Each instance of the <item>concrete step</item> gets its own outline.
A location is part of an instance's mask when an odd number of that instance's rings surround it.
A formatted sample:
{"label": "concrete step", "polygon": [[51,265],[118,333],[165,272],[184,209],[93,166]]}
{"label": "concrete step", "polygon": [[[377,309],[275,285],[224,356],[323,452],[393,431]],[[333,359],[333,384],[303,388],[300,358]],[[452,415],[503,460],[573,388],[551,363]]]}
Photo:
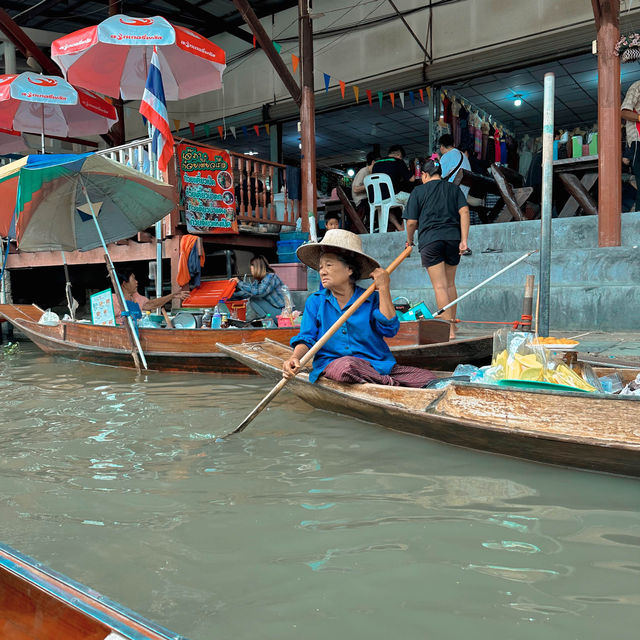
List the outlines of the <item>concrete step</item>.
{"label": "concrete step", "polygon": [[[474,252],[479,252],[489,247],[506,251],[516,251],[525,252],[539,247],[540,220],[484,225],[474,225],[470,227],[469,244]],[[596,216],[582,216],[575,218],[557,218],[552,220],[552,250],[564,251],[569,249],[598,248],[598,221]],[[640,212],[622,213],[622,246],[632,247],[640,245]],[[403,231],[384,234],[362,235],[363,241],[367,253],[372,246],[391,243],[395,246],[403,246],[406,236]],[[376,248],[370,249],[376,254]]]}

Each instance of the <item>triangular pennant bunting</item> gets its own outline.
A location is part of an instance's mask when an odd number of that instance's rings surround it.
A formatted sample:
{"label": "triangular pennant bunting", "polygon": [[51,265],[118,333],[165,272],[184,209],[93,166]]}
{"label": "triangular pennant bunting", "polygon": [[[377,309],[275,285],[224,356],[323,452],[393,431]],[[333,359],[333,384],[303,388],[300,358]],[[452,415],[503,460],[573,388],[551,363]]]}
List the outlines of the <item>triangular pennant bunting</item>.
{"label": "triangular pennant bunting", "polygon": [[260,126],[258,125],[254,125],[253,128],[257,136],[260,136]]}
{"label": "triangular pennant bunting", "polygon": [[393,92],[390,93],[390,98],[392,105],[393,108],[395,108],[395,93]]}
{"label": "triangular pennant bunting", "polygon": [[297,70],[299,63],[299,57],[293,54],[291,54],[292,62],[292,66],[294,74]]}
{"label": "triangular pennant bunting", "polygon": [[217,127],[219,135],[219,136],[222,140],[224,137],[224,129],[222,125],[221,125]]}
{"label": "triangular pennant bunting", "polygon": [[343,98],[344,100],[345,94],[346,83],[343,81],[339,81],[342,99]]}
{"label": "triangular pennant bunting", "polygon": [[189,122],[188,125],[190,129],[192,136],[196,137],[195,136],[195,123],[191,122]]}
{"label": "triangular pennant bunting", "polygon": [[173,122],[175,131],[178,132],[181,127],[181,121],[176,119],[174,119]]}
{"label": "triangular pennant bunting", "polygon": [[331,77],[328,74],[324,73],[323,76],[324,76],[325,92],[328,93],[330,82]]}
{"label": "triangular pennant bunting", "polygon": [[245,136],[249,135],[248,134],[248,130],[246,126],[241,126],[242,131]]}
{"label": "triangular pennant bunting", "polygon": [[[431,98],[431,87],[427,87],[426,90],[427,90],[427,94],[429,99]],[[421,92],[422,94],[422,91]]]}
{"label": "triangular pennant bunting", "polygon": [[281,45],[275,41],[272,41],[272,43],[277,53],[280,54],[281,50]]}
{"label": "triangular pennant bunting", "polygon": [[415,103],[415,96],[414,91],[410,91],[409,94],[409,98],[413,106]]}
{"label": "triangular pennant bunting", "polygon": [[267,135],[270,135],[270,125],[268,124],[264,124]]}
{"label": "triangular pennant bunting", "polygon": [[203,127],[205,132],[205,136],[208,137],[210,137],[210,127],[208,124],[204,124]]}
{"label": "triangular pennant bunting", "polygon": [[372,93],[370,90],[366,90],[367,99],[368,99],[370,106],[372,106]]}
{"label": "triangular pennant bunting", "polygon": [[380,109],[382,109],[383,97],[383,93],[382,91],[378,91],[377,93],[379,102]]}
{"label": "triangular pennant bunting", "polygon": [[404,108],[405,104],[405,96],[404,92],[399,92],[399,95],[402,108]]}
{"label": "triangular pennant bunting", "polygon": [[420,88],[419,93],[421,102],[424,103],[424,96],[422,88],[421,90]]}
{"label": "triangular pennant bunting", "polygon": [[256,37],[257,36],[253,35],[253,47],[255,50],[256,46]]}
{"label": "triangular pennant bunting", "polygon": [[354,85],[353,88],[354,95],[355,97],[356,103],[359,103],[359,87]]}
{"label": "triangular pennant bunting", "polygon": [[229,128],[231,132],[234,137],[234,139],[237,139],[236,132],[236,127],[234,126],[230,126]]}

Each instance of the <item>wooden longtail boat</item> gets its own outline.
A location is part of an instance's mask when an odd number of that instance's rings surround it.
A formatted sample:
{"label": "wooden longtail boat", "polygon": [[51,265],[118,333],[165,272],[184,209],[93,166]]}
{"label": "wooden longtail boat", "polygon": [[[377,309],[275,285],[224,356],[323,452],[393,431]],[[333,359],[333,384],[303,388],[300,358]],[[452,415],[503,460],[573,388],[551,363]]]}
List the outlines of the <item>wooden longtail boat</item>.
{"label": "wooden longtail boat", "polygon": [[108,599],[95,591],[43,566],[39,563],[5,545],[0,544],[0,639],[9,640],[185,640],[183,636],[171,632]]}
{"label": "wooden longtail boat", "polygon": [[[368,384],[349,385],[321,378],[316,384],[310,384],[307,373],[302,372],[289,382],[286,388],[314,407],[333,411],[399,431],[422,436],[454,445],[545,463],[640,477],[640,398],[568,391],[531,389],[454,382],[443,389],[415,389]],[[288,347],[269,341],[260,343],[236,345],[219,345],[219,348],[267,378],[278,381],[281,377],[283,361],[292,353]],[[616,370],[625,381],[633,380],[638,372],[633,370]],[[610,373],[612,369],[601,369],[598,373]]]}
{"label": "wooden longtail boat", "polygon": [[[213,372],[224,374],[252,374],[252,369],[217,349],[216,343],[235,344],[260,341],[266,338],[285,344],[299,331],[297,327],[267,329],[251,328],[217,330],[201,329],[139,329],[140,341],[150,370]],[[129,343],[124,327],[102,326],[78,322],[62,322],[55,327],[37,324],[44,310],[34,305],[0,304],[0,314],[46,353],[95,363],[129,368],[133,367]],[[400,363],[436,369],[449,368],[459,362],[474,364],[487,364],[491,357],[492,343],[491,335],[448,342],[448,324],[438,320],[422,320],[414,322],[401,323],[400,332],[389,343]]]}

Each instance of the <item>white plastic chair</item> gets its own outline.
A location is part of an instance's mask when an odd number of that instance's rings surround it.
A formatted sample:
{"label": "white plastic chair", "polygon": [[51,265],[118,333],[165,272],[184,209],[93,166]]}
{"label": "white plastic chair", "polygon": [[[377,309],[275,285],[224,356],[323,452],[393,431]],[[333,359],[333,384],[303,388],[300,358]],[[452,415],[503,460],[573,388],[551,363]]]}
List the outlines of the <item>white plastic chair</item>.
{"label": "white plastic chair", "polygon": [[[391,179],[389,175],[380,173],[367,175],[364,179],[364,183],[370,208],[370,233],[374,232],[375,213],[378,207],[380,211],[379,218],[379,233],[386,233],[389,219],[389,212],[391,208],[397,207],[403,210],[405,206],[396,199],[395,193]],[[382,194],[382,185],[386,186],[389,195],[385,198]]]}

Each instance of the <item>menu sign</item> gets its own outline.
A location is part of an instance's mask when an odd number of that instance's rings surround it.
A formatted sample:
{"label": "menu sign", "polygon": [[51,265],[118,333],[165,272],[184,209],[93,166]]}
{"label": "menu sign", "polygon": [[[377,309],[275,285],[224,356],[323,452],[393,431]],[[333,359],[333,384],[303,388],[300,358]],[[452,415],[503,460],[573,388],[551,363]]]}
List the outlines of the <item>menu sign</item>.
{"label": "menu sign", "polygon": [[237,222],[235,216],[235,197],[230,157],[227,151],[207,148],[189,144],[179,144],[177,151],[181,182],[181,198],[188,232],[204,234],[215,233],[238,233]]}

